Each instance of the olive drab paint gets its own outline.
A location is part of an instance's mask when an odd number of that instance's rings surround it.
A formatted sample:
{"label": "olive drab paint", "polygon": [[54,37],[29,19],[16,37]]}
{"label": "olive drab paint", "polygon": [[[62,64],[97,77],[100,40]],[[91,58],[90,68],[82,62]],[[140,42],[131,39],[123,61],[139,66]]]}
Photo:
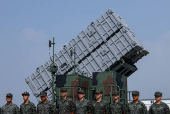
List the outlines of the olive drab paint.
{"label": "olive drab paint", "polygon": [[95,101],[96,100],[95,98],[94,91],[97,89],[101,89],[103,92],[102,99],[106,100],[109,103],[113,103],[112,92],[116,90],[119,91],[120,94],[119,101],[123,102],[125,105],[126,107],[127,103],[127,78],[128,78],[130,74],[134,73],[137,69],[136,66],[123,62],[124,63],[120,62],[111,67],[113,68],[109,71],[101,72],[93,72],[92,78],[82,75],[76,73],[65,75],[57,75],[55,85],[56,83],[56,99],[60,99],[61,98],[60,93],[60,88],[63,87],[67,88],[67,93],[68,91],[67,97],[72,99],[75,103],[78,99],[77,92],[81,89],[85,91],[85,98],[91,101]]}
{"label": "olive drab paint", "polygon": [[[118,73],[114,71],[109,71],[111,72],[107,71],[109,72],[94,72],[93,75],[93,84],[92,88],[97,89],[101,89],[103,92],[102,99],[106,100],[107,102],[112,103],[113,101],[112,95],[113,91],[117,90],[118,91],[120,92],[120,101],[124,103],[125,104],[127,104],[127,77]],[[94,98],[93,100],[95,100]]]}
{"label": "olive drab paint", "polygon": [[85,98],[87,99],[91,99],[90,96],[92,96],[90,91],[90,87],[92,82],[92,79],[86,76],[81,75],[74,73],[76,74],[61,75],[57,75],[56,78],[56,99],[57,99],[61,98],[60,93],[60,88],[63,87],[67,88],[67,93],[68,91],[67,97],[72,99],[75,103],[78,99],[77,93],[79,90],[80,89],[84,90],[84,91],[86,95]]}

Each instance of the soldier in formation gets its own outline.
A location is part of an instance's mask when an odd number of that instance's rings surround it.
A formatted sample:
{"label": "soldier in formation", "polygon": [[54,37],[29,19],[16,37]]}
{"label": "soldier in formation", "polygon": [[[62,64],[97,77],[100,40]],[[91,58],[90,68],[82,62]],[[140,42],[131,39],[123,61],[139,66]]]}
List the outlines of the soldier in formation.
{"label": "soldier in formation", "polygon": [[56,114],[56,109],[54,104],[53,106],[53,103],[47,100],[47,93],[45,91],[41,91],[43,92],[40,92],[41,102],[38,103],[37,108],[37,114]]}
{"label": "soldier in formation", "polygon": [[129,114],[147,114],[147,109],[144,103],[139,100],[140,94],[139,96],[139,91],[133,91],[132,93],[133,101],[129,103],[128,102],[127,111]]}
{"label": "soldier in formation", "polygon": [[168,106],[168,105],[161,101],[162,97],[162,93],[160,92],[155,92],[155,96],[154,94],[156,102],[152,104],[149,110],[149,114],[170,114],[170,110]]}
{"label": "soldier in formation", "polygon": [[30,101],[29,102],[29,98],[30,94],[27,92],[25,92],[22,94],[24,102],[20,105],[20,114],[36,114],[36,108],[34,104]]}
{"label": "soldier in formation", "polygon": [[123,103],[119,101],[119,92],[117,91],[115,91],[111,94],[113,95],[113,99],[114,99],[113,103],[111,103],[109,107],[110,111],[110,114],[125,114],[125,108]]}
{"label": "soldier in formation", "polygon": [[74,114],[75,110],[75,107],[73,101],[69,98],[67,98],[67,89],[66,88],[62,88],[60,89],[60,93],[62,97],[62,98],[57,101],[57,107],[56,105],[58,113],[61,114],[71,114],[69,113]]}
{"label": "soldier in formation", "polygon": [[90,101],[84,98],[85,96],[85,92],[83,90],[79,90],[78,92],[78,96],[79,100],[77,100],[75,104],[76,108],[75,106],[76,111],[75,109],[75,114],[91,114],[92,112],[92,108],[91,110],[92,106],[92,105]]}
{"label": "soldier in formation", "polygon": [[99,89],[95,91],[95,93],[96,101],[93,101],[92,104],[92,110],[93,114],[109,114],[109,107],[108,109],[109,105],[107,102],[108,101],[103,100],[102,97],[102,92],[103,94],[102,90]]}
{"label": "soldier in formation", "polygon": [[[109,114],[147,114],[147,110],[145,104],[139,100],[140,94],[139,96],[139,91],[133,91],[132,93],[133,101],[127,104],[126,112],[123,103],[119,102],[119,93],[118,91],[114,91],[112,95],[113,95],[114,102],[109,105],[105,100],[102,99],[102,91],[98,89],[95,92],[96,101],[93,101],[92,103],[88,100],[83,97],[85,97],[85,93],[83,90],[79,90],[78,93],[78,101],[74,104],[72,100],[68,98],[67,97],[67,89],[65,88],[61,88],[60,91],[62,98],[57,101],[57,107],[56,105],[59,114]],[[12,103],[13,97],[14,96],[10,93],[6,94],[6,99],[7,103],[0,108],[0,114],[57,114],[55,106],[49,101],[47,99],[47,93],[43,91],[39,93],[42,101],[37,105],[37,112],[35,105],[31,102],[29,101],[29,97],[30,95],[27,91],[22,94],[24,102],[20,105],[20,111],[16,104]],[[168,105],[161,101],[162,97],[162,93],[160,92],[155,92],[155,98],[156,102],[152,104],[149,110],[149,114],[170,114],[170,110],[168,106]]]}
{"label": "soldier in formation", "polygon": [[6,94],[6,99],[7,103],[6,104],[2,106],[2,114],[19,114],[19,108],[16,104],[12,103],[13,97],[14,96],[10,93]]}

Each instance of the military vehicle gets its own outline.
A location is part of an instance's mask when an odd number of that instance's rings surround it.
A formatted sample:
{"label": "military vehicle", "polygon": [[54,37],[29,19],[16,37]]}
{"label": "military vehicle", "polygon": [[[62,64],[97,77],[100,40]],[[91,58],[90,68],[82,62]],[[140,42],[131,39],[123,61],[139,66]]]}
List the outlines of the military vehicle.
{"label": "military vehicle", "polygon": [[[72,98],[74,102],[77,100],[77,91],[82,88],[86,93],[86,98],[90,100],[95,100],[94,95],[94,90],[98,88],[103,90],[103,99],[107,100],[108,102],[112,102],[113,100],[111,95],[114,90],[120,91],[120,101],[124,102],[125,106],[127,103],[127,78],[138,69],[134,64],[144,56],[145,56],[149,53],[142,44],[123,19],[122,17],[118,15],[109,8],[103,15],[94,22],[93,22],[83,31],[78,34],[76,38],[72,39],[67,45],[63,46],[63,49],[56,54],[51,57],[46,63],[37,68],[37,70],[24,80],[28,84],[37,100],[40,101],[39,95],[41,91],[47,91],[48,96],[48,100],[53,100],[55,103],[60,97],[60,88],[65,86],[68,90],[68,97]],[[49,45],[54,44],[50,40]],[[55,67],[55,70],[50,69]],[[74,58],[72,57],[74,53]]]}

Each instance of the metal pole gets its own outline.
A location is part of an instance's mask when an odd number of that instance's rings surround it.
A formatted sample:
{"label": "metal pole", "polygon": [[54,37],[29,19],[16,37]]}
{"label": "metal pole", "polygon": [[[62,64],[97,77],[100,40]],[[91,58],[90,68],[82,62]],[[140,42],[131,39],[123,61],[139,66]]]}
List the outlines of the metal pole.
{"label": "metal pole", "polygon": [[[55,73],[52,73],[52,102],[54,105],[54,77]],[[54,67],[54,36],[53,38],[53,69]]]}
{"label": "metal pole", "polygon": [[75,73],[75,57],[76,51],[75,53],[76,47],[74,47],[74,75]]}

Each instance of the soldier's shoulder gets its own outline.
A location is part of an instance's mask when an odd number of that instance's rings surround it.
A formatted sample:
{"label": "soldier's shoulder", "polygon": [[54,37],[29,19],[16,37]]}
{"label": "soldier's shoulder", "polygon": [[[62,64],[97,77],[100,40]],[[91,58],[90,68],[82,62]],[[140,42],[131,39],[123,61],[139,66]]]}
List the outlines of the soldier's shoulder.
{"label": "soldier's shoulder", "polygon": [[166,107],[168,107],[168,105],[166,103],[162,102],[161,103],[162,105]]}
{"label": "soldier's shoulder", "polygon": [[67,98],[68,103],[69,102],[72,102],[72,99],[71,98]]}
{"label": "soldier's shoulder", "polygon": [[85,102],[91,102],[87,99],[85,99]]}
{"label": "soldier's shoulder", "polygon": [[113,101],[112,103],[108,104],[110,105],[114,105]]}
{"label": "soldier's shoulder", "polygon": [[24,105],[24,102],[20,105],[20,106]]}
{"label": "soldier's shoulder", "polygon": [[18,107],[16,104],[12,103],[11,105],[14,107]]}
{"label": "soldier's shoulder", "polygon": [[54,104],[50,101],[47,101],[47,104],[53,105]]}
{"label": "soldier's shoulder", "polygon": [[128,105],[132,105],[133,104],[133,100],[132,102],[129,102]]}
{"label": "soldier's shoulder", "polygon": [[95,104],[96,102],[97,101],[92,101],[92,104]]}
{"label": "soldier's shoulder", "polygon": [[38,107],[41,103],[42,105],[42,101],[39,101],[37,105]]}
{"label": "soldier's shoulder", "polygon": [[61,99],[57,99],[57,102],[63,100]]}
{"label": "soldier's shoulder", "polygon": [[36,106],[35,105],[34,103],[30,101],[30,105]]}
{"label": "soldier's shoulder", "polygon": [[12,103],[13,106],[18,106],[16,104]]}
{"label": "soldier's shoulder", "polygon": [[105,104],[109,103],[105,100],[103,100],[101,101]]}
{"label": "soldier's shoulder", "polygon": [[141,101],[138,102],[142,105],[146,105]]}
{"label": "soldier's shoulder", "polygon": [[74,103],[79,103],[79,100],[78,100]]}
{"label": "soldier's shoulder", "polygon": [[7,105],[5,104],[1,107],[3,108]]}
{"label": "soldier's shoulder", "polygon": [[120,105],[124,105],[124,103],[123,102],[119,102]]}
{"label": "soldier's shoulder", "polygon": [[154,107],[156,103],[152,103],[154,104],[151,104],[150,108]]}

